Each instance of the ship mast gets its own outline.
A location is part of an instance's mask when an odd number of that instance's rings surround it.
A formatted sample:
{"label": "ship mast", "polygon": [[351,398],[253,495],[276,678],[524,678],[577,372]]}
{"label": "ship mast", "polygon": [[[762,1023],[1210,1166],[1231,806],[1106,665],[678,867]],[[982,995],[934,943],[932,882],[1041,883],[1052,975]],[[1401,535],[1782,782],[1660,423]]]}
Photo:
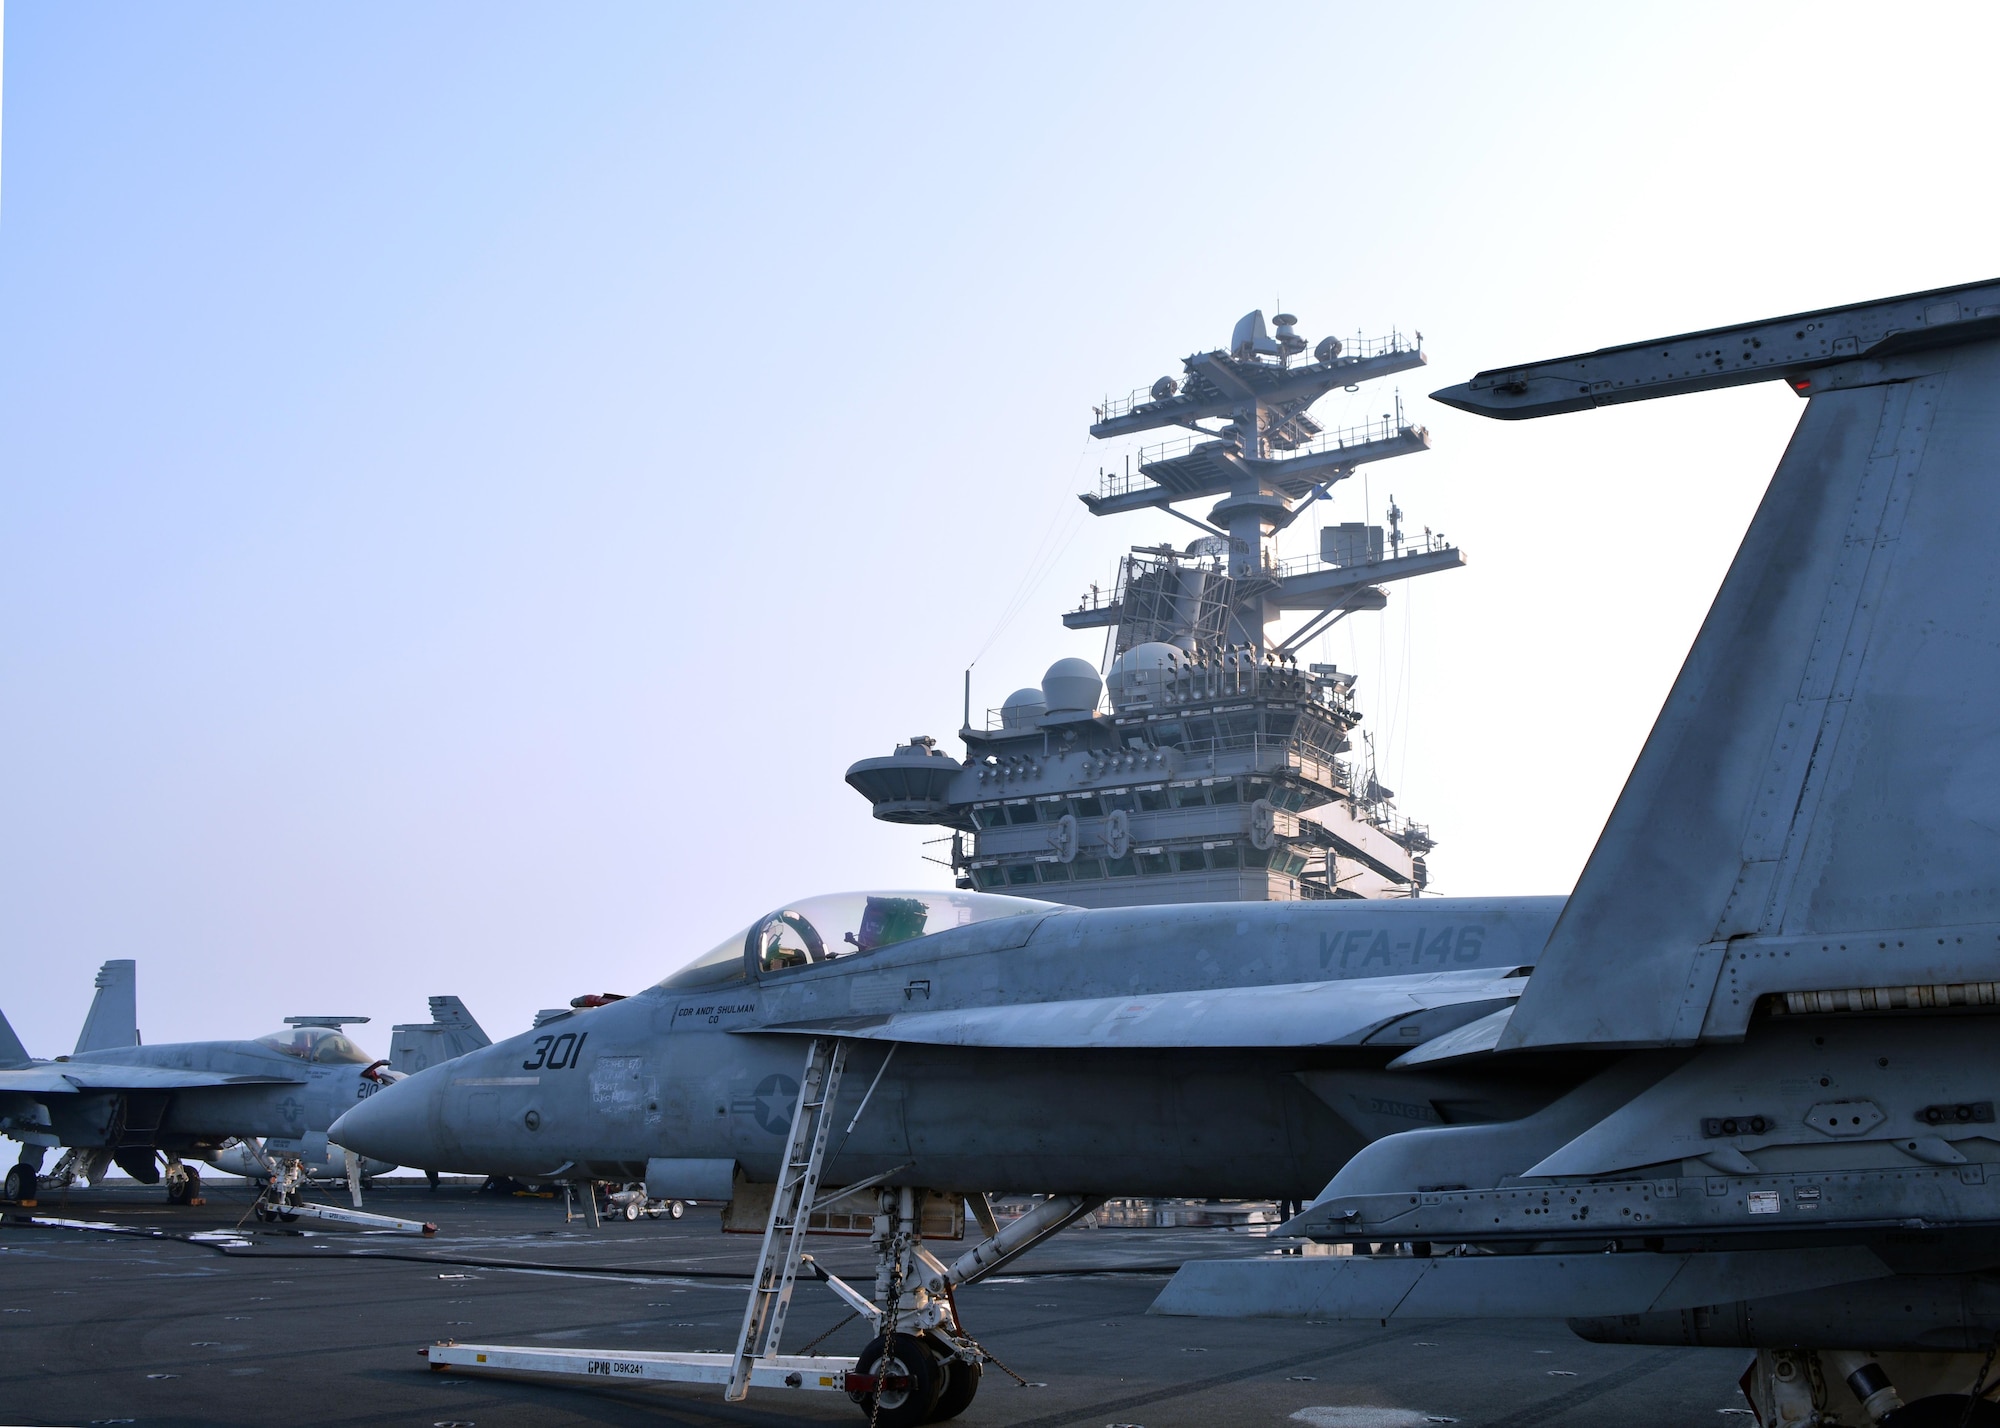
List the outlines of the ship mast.
{"label": "ship mast", "polygon": [[[1425,365],[1420,344],[1397,333],[1369,342],[1322,338],[1308,363],[1295,361],[1307,348],[1290,313],[1278,314],[1272,336],[1260,310],[1238,321],[1229,348],[1186,357],[1183,378],[1162,377],[1148,388],[1097,407],[1090,434],[1103,440],[1178,426],[1192,434],[1140,449],[1136,472],[1101,478],[1098,491],[1080,496],[1095,516],[1162,509],[1204,530],[1226,552],[1225,628],[1197,623],[1171,634],[1147,611],[1148,591],[1135,591],[1160,565],[1127,557],[1117,597],[1090,602],[1063,617],[1070,629],[1119,626],[1118,653],[1152,639],[1191,648],[1219,644],[1289,655],[1347,613],[1384,607],[1380,585],[1464,564],[1458,549],[1431,538],[1405,552],[1400,534],[1385,557],[1378,529],[1352,522],[1323,529],[1319,562],[1291,571],[1279,568],[1271,539],[1363,465],[1429,449],[1429,431],[1406,420],[1398,397],[1392,413],[1355,427],[1329,432],[1308,411],[1324,395]],[[1306,623],[1281,643],[1272,628],[1284,615],[1312,611]],[[1178,503],[1214,499],[1205,522],[1174,508]],[[1198,541],[1189,554],[1213,553],[1216,546]]]}
{"label": "ship mast", "polygon": [[[1392,496],[1387,528],[1351,521],[1321,528],[1319,557],[1278,563],[1271,541],[1364,464],[1428,449],[1428,432],[1405,419],[1399,402],[1378,422],[1328,431],[1309,412],[1323,395],[1424,365],[1419,341],[1322,339],[1308,361],[1293,318],[1252,312],[1236,324],[1229,347],[1185,358],[1183,374],[1096,408],[1091,433],[1102,440],[1182,427],[1081,498],[1096,516],[1160,510],[1200,529],[1192,543],[1133,547],[1109,596],[1095,590],[1062,618],[1068,628],[1114,631],[1108,669],[1070,657],[975,720],[968,683],[961,763],[924,735],[850,767],[846,778],[885,821],[946,827],[959,887],[1089,905],[1416,896],[1428,882],[1429,830],[1402,817],[1376,776],[1373,753],[1351,758],[1362,714],[1351,696],[1355,677],[1328,664],[1299,669],[1293,653],[1347,613],[1384,607],[1383,585],[1464,564],[1460,551],[1436,535],[1408,542]],[[1304,622],[1280,639],[1279,622],[1303,614]],[[1177,507],[1209,502],[1201,516]]]}

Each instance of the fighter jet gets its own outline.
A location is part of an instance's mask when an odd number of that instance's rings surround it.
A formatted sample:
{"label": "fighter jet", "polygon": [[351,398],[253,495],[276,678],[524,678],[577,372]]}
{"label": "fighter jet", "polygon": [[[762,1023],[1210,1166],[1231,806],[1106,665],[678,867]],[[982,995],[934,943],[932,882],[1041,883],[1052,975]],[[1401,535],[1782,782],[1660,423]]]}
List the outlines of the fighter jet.
{"label": "fighter jet", "polygon": [[[973,892],[904,891],[829,895],[775,909],[639,994],[581,1008],[384,1089],[348,1110],[329,1132],[340,1143],[381,1159],[545,1180],[642,1180],[653,1198],[732,1202],[732,1220],[765,1228],[773,1280],[731,1391],[738,1395],[774,1354],[798,1254],[772,1225],[805,1225],[821,1182],[865,1210],[867,1191],[886,1206],[878,1285],[848,1301],[878,1324],[893,1312],[903,1337],[885,1347],[907,1416],[969,1403],[982,1354],[959,1329],[949,1292],[1115,1194],[1304,1198],[1368,1140],[1409,1125],[1512,1118],[1544,1102],[1538,1088],[1517,1079],[1496,1097],[1480,1075],[1404,1075],[1387,1069],[1396,1056],[1511,1005],[1562,904],[1557,897],[1233,904],[1089,910]],[[946,1284],[920,1240],[969,1201],[987,1236],[962,1276]],[[1055,1192],[1030,1219],[1000,1230],[983,1211],[986,1190]]]}
{"label": "fighter jet", "polygon": [[2000,1318],[2000,611],[2000,282],[1985,282],[1486,371],[1437,397],[1484,416],[1530,417],[1770,379],[1808,399],[1794,436],[1573,895],[1518,1000],[1403,1059],[1413,1079],[1442,1073],[1561,1080],[1561,1095],[1513,1122],[1414,1128],[1361,1148],[1289,1228],[1319,1240],[1406,1253],[1183,1268],[1156,1310],[1346,1316],[1560,1315],[1593,1341],[1731,1346],[1756,1351],[1744,1387],[1760,1424],[1994,1424],[1992,1353]]}
{"label": "fighter jet", "polygon": [[73,1053],[50,1060],[34,1060],[0,1016],[0,1132],[23,1143],[19,1159],[5,1176],[4,1199],[34,1200],[48,1149],[68,1147],[50,1179],[65,1184],[78,1174],[93,1181],[112,1163],[143,1184],[166,1182],[169,1202],[186,1203],[200,1198],[198,1161],[269,1178],[293,1164],[299,1172],[361,1177],[393,1170],[395,1164],[366,1158],[350,1164],[338,1144],[329,1146],[326,1129],[342,1111],[388,1084],[398,1074],[355,1044],[341,1028],[368,1020],[357,1016],[287,1017],[285,1030],[251,1040],[142,1045],[136,1023],[136,963],[125,958],[106,962],[97,977],[97,992]]}

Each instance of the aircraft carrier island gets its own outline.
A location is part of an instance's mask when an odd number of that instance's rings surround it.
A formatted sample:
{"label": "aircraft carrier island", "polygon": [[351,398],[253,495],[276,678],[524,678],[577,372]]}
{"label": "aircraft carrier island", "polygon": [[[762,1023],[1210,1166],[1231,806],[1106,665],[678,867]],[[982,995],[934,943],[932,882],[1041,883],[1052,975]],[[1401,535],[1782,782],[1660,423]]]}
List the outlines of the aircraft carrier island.
{"label": "aircraft carrier island", "polygon": [[[1399,397],[1379,422],[1327,430],[1309,412],[1323,396],[1424,365],[1420,343],[1397,333],[1375,341],[1321,339],[1308,361],[1293,315],[1279,313],[1272,333],[1260,310],[1237,323],[1228,348],[1186,357],[1183,374],[1095,407],[1091,435],[1105,440],[1173,427],[1189,433],[1139,451],[1135,469],[1107,476],[1081,498],[1096,516],[1163,510],[1202,530],[1187,546],[1137,546],[1123,557],[1113,591],[1093,590],[1062,618],[1069,629],[1106,631],[1106,668],[1067,657],[974,723],[968,680],[961,762],[922,735],[846,772],[881,820],[951,828],[951,862],[961,888],[1036,896],[1084,907],[1417,896],[1428,882],[1429,829],[1402,816],[1378,779],[1349,674],[1329,664],[1298,664],[1299,651],[1347,615],[1384,608],[1386,584],[1463,565],[1462,552],[1432,532],[1408,539],[1392,496],[1385,526],[1349,521],[1321,527],[1318,555],[1281,562],[1272,541],[1365,464],[1428,449],[1428,431],[1404,417]],[[1185,502],[1212,502],[1204,520],[1175,508]]]}

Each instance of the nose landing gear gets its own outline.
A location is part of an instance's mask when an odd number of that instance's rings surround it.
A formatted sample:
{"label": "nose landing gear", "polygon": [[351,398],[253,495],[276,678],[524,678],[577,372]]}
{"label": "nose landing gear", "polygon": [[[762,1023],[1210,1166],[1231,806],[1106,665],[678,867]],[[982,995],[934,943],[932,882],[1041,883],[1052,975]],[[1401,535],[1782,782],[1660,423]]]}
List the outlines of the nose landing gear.
{"label": "nose landing gear", "polygon": [[[987,1363],[1012,1374],[963,1329],[954,1290],[987,1276],[1103,1204],[1106,1196],[1052,1195],[1003,1228],[980,1193],[964,1195],[986,1237],[947,1266],[922,1244],[921,1213],[925,1197],[938,1192],[955,1206],[961,1193],[887,1183],[912,1168],[903,1164],[819,1197],[818,1184],[847,1047],[838,1038],[814,1038],[806,1059],[737,1348],[733,1353],[612,1350],[439,1343],[425,1350],[433,1371],[480,1373],[524,1372],[594,1381],[606,1374],[625,1381],[724,1384],[726,1401],[741,1401],[753,1387],[845,1392],[876,1428],[910,1428],[955,1417],[973,1402]],[[779,1343],[797,1275],[804,1271],[824,1284],[873,1330],[872,1343],[855,1359],[780,1352]],[[824,1270],[803,1249],[813,1214],[868,1191],[876,1191],[879,1206],[870,1240],[878,1267],[872,1293],[865,1293]]]}
{"label": "nose landing gear", "polygon": [[200,1176],[195,1168],[182,1162],[176,1157],[169,1157],[166,1177],[168,1203],[178,1205],[199,1206],[205,1204]]}

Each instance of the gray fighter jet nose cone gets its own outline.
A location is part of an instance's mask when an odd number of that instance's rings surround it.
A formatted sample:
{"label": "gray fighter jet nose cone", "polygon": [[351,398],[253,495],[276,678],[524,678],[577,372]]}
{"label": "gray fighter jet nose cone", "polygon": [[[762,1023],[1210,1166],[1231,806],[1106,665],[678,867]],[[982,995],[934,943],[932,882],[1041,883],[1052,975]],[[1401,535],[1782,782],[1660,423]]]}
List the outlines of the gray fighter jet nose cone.
{"label": "gray fighter jet nose cone", "polygon": [[383,1088],[340,1115],[326,1133],[329,1140],[364,1157],[428,1168],[437,1161],[433,1139],[429,1134],[427,1110],[431,1085],[417,1085],[418,1077]]}

